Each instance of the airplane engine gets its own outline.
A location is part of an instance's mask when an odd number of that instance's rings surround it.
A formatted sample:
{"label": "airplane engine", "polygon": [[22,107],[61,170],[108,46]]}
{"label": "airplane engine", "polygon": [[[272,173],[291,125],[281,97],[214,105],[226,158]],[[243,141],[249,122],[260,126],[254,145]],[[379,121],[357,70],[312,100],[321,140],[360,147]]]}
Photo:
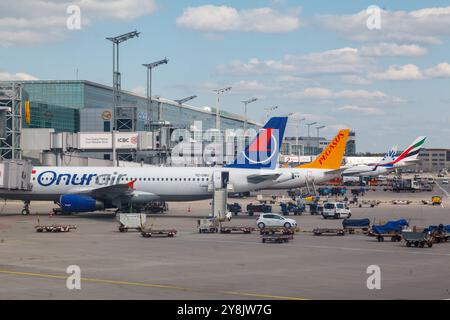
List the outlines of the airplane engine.
{"label": "airplane engine", "polygon": [[101,202],[91,197],[86,195],[72,194],[67,194],[60,197],[60,201],[61,209],[65,212],[89,212],[104,209],[104,203]]}

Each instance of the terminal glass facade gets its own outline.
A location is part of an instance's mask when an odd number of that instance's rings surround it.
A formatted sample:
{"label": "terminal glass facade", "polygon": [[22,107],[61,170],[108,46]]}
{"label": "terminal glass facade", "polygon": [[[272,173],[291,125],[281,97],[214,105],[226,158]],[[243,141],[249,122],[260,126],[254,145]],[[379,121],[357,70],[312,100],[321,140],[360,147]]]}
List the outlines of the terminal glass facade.
{"label": "terminal glass facade", "polygon": [[[112,113],[113,95],[112,88],[107,86],[87,81],[70,80],[64,81],[23,81],[24,89],[30,102],[30,123],[23,122],[23,127],[36,128],[53,128],[58,132],[72,132],[85,131],[100,132],[112,130],[114,126],[110,122]],[[132,129],[136,131],[144,131],[148,118],[152,121],[165,121],[175,128],[188,128],[196,121],[201,121],[203,130],[215,128],[215,113],[208,110],[187,106],[181,106],[172,101],[163,99],[153,100],[150,107],[146,98],[133,93],[124,91],[121,95],[120,106],[127,110],[131,110],[132,120]],[[243,127],[243,117],[221,111],[221,129],[235,129]],[[256,123],[249,121],[248,128],[257,127]]]}

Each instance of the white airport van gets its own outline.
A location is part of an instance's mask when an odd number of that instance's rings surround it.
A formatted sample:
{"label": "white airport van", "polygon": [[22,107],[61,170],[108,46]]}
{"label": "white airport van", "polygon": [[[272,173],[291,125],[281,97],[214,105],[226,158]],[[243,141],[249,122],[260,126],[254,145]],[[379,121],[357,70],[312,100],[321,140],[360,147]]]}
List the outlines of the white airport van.
{"label": "white airport van", "polygon": [[344,218],[350,218],[351,216],[351,210],[346,203],[342,202],[328,202],[324,203],[322,215],[324,219],[331,218],[337,219]]}

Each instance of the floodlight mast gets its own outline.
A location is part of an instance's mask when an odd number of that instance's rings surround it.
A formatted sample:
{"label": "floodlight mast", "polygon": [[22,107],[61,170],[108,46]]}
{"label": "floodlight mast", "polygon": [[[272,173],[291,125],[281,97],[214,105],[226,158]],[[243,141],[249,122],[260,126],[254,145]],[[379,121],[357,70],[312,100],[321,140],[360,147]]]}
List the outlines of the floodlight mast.
{"label": "floodlight mast", "polygon": [[258,98],[251,98],[240,102],[244,103],[244,135],[245,135],[247,127],[247,105],[258,100]]}
{"label": "floodlight mast", "polygon": [[319,131],[327,126],[323,125],[321,126],[316,127],[317,131],[317,138],[319,138]]}
{"label": "floodlight mast", "polygon": [[314,122],[306,124],[308,128],[308,137],[310,137],[310,127],[313,125],[317,124],[317,122]]}
{"label": "floodlight mast", "polygon": [[264,108],[265,112],[266,110],[266,123],[269,117],[270,113],[271,112],[275,110],[278,109],[278,106],[273,106],[271,107]]}
{"label": "floodlight mast", "polygon": [[233,88],[230,86],[222,88],[213,90],[216,94],[216,129],[220,131],[220,95],[226,92],[231,90]]}
{"label": "floodlight mast", "polygon": [[[152,69],[158,66],[163,64],[167,64],[169,60],[165,57],[164,59],[150,63],[146,64],[142,64],[143,66],[147,68],[147,86],[146,90],[147,100],[147,122],[151,121],[149,120],[149,116],[151,112],[152,84]],[[150,126],[148,122],[148,128],[149,130]]]}
{"label": "floodlight mast", "polygon": [[300,159],[300,155],[299,140],[299,134],[300,126],[301,122],[306,120],[306,118],[304,117],[299,119],[295,119],[295,115],[296,117],[297,113],[291,113],[287,115],[290,116],[292,116],[294,120],[297,120],[296,131],[296,145],[298,158]]}
{"label": "floodlight mast", "polygon": [[136,30],[131,32],[114,37],[105,38],[113,43],[113,106],[112,119],[109,121],[112,122],[112,131],[113,139],[112,143],[113,153],[113,166],[117,166],[117,160],[115,142],[115,132],[118,128],[117,127],[117,109],[120,104],[121,82],[121,76],[119,70],[119,44],[135,37],[138,37],[140,33]]}

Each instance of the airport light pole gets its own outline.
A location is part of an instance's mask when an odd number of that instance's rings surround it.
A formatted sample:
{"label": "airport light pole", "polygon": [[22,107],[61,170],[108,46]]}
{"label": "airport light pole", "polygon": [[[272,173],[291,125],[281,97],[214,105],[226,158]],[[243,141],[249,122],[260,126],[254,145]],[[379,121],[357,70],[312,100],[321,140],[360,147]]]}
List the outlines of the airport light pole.
{"label": "airport light pole", "polygon": [[310,137],[310,127],[313,125],[317,124],[317,122],[314,122],[306,124],[308,128],[308,137]]}
{"label": "airport light pole", "polygon": [[258,100],[257,98],[251,98],[240,102],[244,103],[244,136],[246,132],[247,122],[247,105]]}
{"label": "airport light pole", "polygon": [[220,131],[220,95],[226,92],[231,90],[233,88],[230,86],[222,88],[213,90],[216,94],[216,129]]}
{"label": "airport light pole", "polygon": [[327,126],[323,125],[321,126],[316,127],[317,131],[317,138],[319,138],[319,131]]}
{"label": "airport light pole", "polygon": [[113,166],[117,166],[116,160],[117,156],[116,154],[115,139],[115,132],[118,128],[117,127],[117,109],[120,104],[121,82],[121,75],[119,69],[119,44],[135,37],[138,37],[140,33],[136,30],[131,32],[114,37],[105,38],[113,43],[113,101],[112,124],[112,131],[113,139],[112,143],[113,155]]}
{"label": "airport light pole", "polygon": [[[143,66],[147,68],[147,84],[146,88],[147,100],[147,122],[151,121],[149,119],[149,114],[151,113],[152,93],[152,69],[162,64],[167,64],[169,59],[165,58],[164,59],[147,64],[143,64]],[[148,124],[148,130],[150,127],[149,123]]]}
{"label": "airport light pole", "polygon": [[277,107],[279,106],[275,106],[271,107],[264,108],[265,112],[266,110],[266,123],[268,119],[271,112],[279,108]]}
{"label": "airport light pole", "polygon": [[296,127],[296,141],[297,153],[300,160],[300,156],[299,139],[299,131],[301,122],[306,120],[306,118],[304,117],[299,119],[295,119],[295,115],[296,117],[297,113],[291,113],[287,115],[290,116],[292,116],[294,120],[297,120]]}

